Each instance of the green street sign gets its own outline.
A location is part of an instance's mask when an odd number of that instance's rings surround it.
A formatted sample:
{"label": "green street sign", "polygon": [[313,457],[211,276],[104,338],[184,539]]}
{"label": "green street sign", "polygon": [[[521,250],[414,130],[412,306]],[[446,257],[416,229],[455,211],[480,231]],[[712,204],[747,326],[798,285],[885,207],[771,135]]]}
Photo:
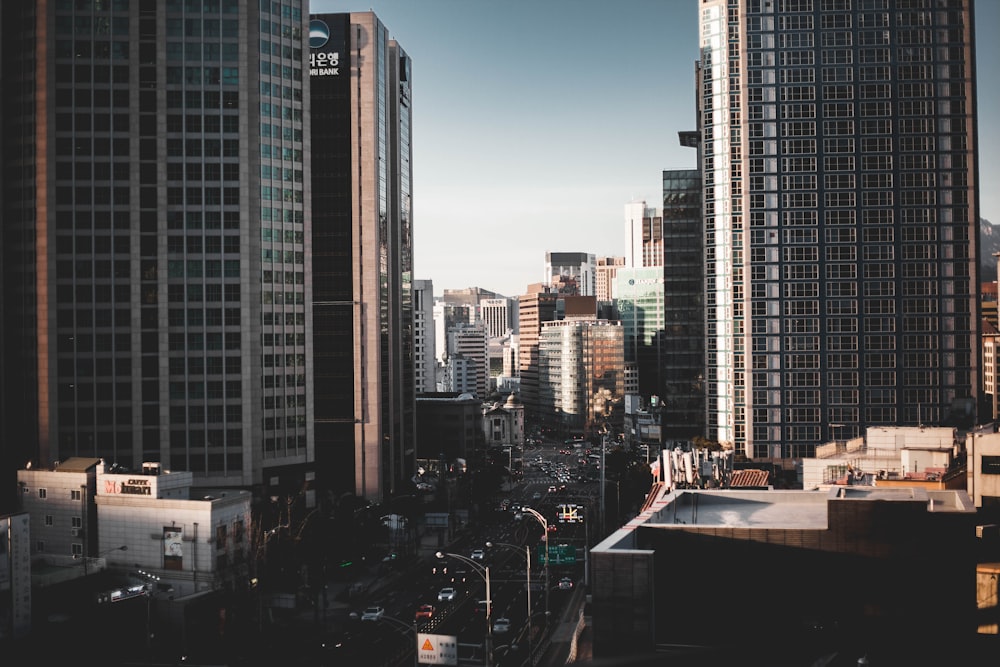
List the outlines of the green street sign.
{"label": "green street sign", "polygon": [[[576,546],[565,544],[549,545],[549,565],[563,565],[574,564],[577,562],[576,557]],[[544,548],[537,549],[539,565],[545,565]]]}

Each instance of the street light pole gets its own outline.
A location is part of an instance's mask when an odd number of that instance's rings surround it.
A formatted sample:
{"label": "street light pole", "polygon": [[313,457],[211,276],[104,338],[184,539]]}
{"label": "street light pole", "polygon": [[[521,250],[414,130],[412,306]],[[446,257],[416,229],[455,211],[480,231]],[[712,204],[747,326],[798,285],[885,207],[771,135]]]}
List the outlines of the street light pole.
{"label": "street light pole", "polygon": [[485,663],[486,667],[491,667],[492,663],[492,606],[490,572],[489,567],[481,565],[472,559],[459,554],[439,551],[435,554],[438,559],[449,557],[457,559],[469,565],[484,580],[486,588],[486,626],[485,649]]}
{"label": "street light pole", "polygon": [[[98,559],[103,556],[114,551],[128,551],[128,545],[123,545],[108,549],[99,552],[93,558]],[[81,558],[83,559],[84,576],[88,576],[88,561],[90,557],[85,555]]]}
{"label": "street light pole", "polygon": [[[527,614],[528,648],[529,663],[532,656],[532,626],[531,587],[531,566],[530,568],[531,558],[530,547],[525,544],[526,568]],[[520,552],[520,547],[516,545],[499,542],[486,542],[487,549],[494,545],[503,546]]]}
{"label": "street light pole", "polygon": [[606,524],[605,503],[606,455],[607,432],[602,432],[601,462],[600,479],[600,534],[603,535],[607,533]]}
{"label": "street light pole", "polygon": [[544,556],[545,578],[545,612],[547,620],[550,611],[549,600],[549,591],[550,587],[549,568],[550,553],[549,548],[549,534],[547,521],[544,516],[535,510],[529,507],[522,507],[522,510],[527,512],[533,516],[540,522],[544,532],[544,546],[545,552]]}

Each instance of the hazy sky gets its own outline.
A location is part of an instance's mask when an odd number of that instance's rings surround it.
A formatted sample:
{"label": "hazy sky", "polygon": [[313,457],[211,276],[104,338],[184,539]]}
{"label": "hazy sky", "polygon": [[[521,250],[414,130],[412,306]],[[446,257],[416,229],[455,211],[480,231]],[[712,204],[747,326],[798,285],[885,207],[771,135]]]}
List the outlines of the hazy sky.
{"label": "hazy sky", "polygon": [[[677,132],[695,129],[694,64],[698,56],[698,0],[369,0],[370,5],[328,0],[311,0],[312,13],[373,11],[412,59],[414,278],[433,280],[434,293],[476,286],[508,296],[521,295],[529,283],[542,282],[545,252],[588,252],[600,257],[625,255],[624,205],[642,199],[652,206],[660,205],[662,170],[695,168],[695,149],[680,147]],[[994,28],[1000,24],[1000,0],[980,0],[976,6],[981,205],[981,216],[1000,225],[1000,49]]]}

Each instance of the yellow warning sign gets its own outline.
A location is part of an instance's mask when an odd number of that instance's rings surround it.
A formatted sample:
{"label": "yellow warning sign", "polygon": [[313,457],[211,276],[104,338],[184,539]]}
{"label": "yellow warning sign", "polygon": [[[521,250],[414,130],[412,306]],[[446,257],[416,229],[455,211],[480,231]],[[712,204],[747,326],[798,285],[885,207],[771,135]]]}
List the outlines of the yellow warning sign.
{"label": "yellow warning sign", "polygon": [[425,639],[423,646],[422,645],[421,650],[426,651],[433,651],[435,650],[433,645],[429,639]]}

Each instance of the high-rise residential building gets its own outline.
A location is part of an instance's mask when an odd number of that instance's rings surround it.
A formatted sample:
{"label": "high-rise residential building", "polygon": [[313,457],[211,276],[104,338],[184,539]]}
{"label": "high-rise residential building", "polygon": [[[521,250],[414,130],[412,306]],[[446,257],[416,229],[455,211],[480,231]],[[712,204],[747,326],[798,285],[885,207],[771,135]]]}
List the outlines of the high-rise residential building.
{"label": "high-rise residential building", "polygon": [[15,447],[19,466],[31,459],[44,466],[74,456],[101,458],[136,470],[146,461],[193,474],[198,486],[301,489],[313,454],[312,334],[309,239],[311,235],[310,126],[305,64],[308,17],[300,0],[265,5],[228,0],[212,2],[47,2],[2,4],[3,207],[4,399],[3,448]]}
{"label": "high-rise residential building", "polygon": [[544,282],[552,287],[561,295],[593,296],[595,287],[595,255],[579,252],[545,252]]}
{"label": "high-rise residential building", "polygon": [[437,392],[437,361],[433,290],[432,280],[413,280],[414,342],[414,390],[416,394]]}
{"label": "high-rise residential building", "polygon": [[411,60],[373,12],[312,15],[309,34],[314,209],[312,233],[313,332],[315,344],[316,468],[319,487],[378,501],[395,494],[407,484],[415,465],[414,321],[411,198]]}
{"label": "high-rise residential building", "polygon": [[598,301],[613,301],[615,297],[613,290],[614,279],[618,269],[625,265],[625,257],[597,257],[594,274],[595,276],[595,290],[594,294]]}
{"label": "high-rise residential building", "polygon": [[624,350],[623,327],[616,321],[578,318],[544,322],[539,339],[538,368],[539,405],[543,413],[552,416],[560,432],[567,435],[593,436],[601,432],[605,425],[622,424],[624,393]]}
{"label": "high-rise residential building", "polygon": [[953,424],[962,407],[980,393],[977,143],[973,14],[971,0],[956,0],[944,6],[915,0],[748,0],[705,0],[698,4],[700,44],[698,96],[706,244],[707,383],[709,436],[753,457],[794,458],[812,456],[817,443],[858,436],[872,425]]}
{"label": "high-rise residential building", "polygon": [[538,345],[543,323],[555,319],[555,315],[558,296],[547,284],[533,284],[527,286],[526,293],[519,296],[519,334],[518,363],[520,380],[521,400],[525,407],[525,416],[530,423],[543,427],[555,425],[548,422],[553,415],[543,413],[539,404]]}

